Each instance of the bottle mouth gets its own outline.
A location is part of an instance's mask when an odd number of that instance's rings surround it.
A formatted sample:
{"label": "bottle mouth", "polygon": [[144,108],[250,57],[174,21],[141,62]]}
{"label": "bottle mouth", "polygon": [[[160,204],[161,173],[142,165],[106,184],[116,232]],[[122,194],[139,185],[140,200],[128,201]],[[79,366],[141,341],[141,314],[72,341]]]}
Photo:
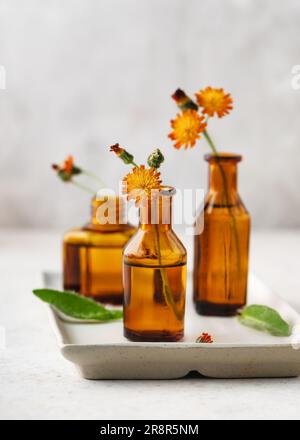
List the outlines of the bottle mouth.
{"label": "bottle mouth", "polygon": [[168,186],[163,186],[165,185],[161,186],[161,187],[159,191],[159,195],[164,196],[168,196],[170,197],[176,194],[176,189],[174,187]]}
{"label": "bottle mouth", "polygon": [[240,162],[242,159],[242,155],[234,153],[231,153],[221,152],[217,154],[206,154],[204,155],[204,159],[209,162],[227,161]]}

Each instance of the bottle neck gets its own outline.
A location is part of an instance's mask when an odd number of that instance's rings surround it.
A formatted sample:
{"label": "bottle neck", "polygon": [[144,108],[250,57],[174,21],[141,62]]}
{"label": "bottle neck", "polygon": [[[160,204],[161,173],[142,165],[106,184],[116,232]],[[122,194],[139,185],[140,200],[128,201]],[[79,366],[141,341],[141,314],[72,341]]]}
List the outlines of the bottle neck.
{"label": "bottle neck", "polygon": [[226,181],[227,189],[230,192],[237,192],[237,168],[236,164],[231,164],[225,163],[220,161],[218,164],[210,164],[209,171],[209,189],[215,192],[219,192],[223,191],[224,185],[224,181]]}
{"label": "bottle neck", "polygon": [[161,195],[151,200],[142,201],[140,207],[139,213],[140,227],[143,230],[154,231],[158,228],[161,232],[167,231],[172,229],[172,196],[161,196]]}
{"label": "bottle neck", "polygon": [[237,163],[241,160],[241,156],[237,155],[228,155],[222,154],[217,157],[210,155],[206,156],[206,159],[209,163],[209,194],[213,196],[215,203],[226,205],[235,203],[238,197],[237,176]]}

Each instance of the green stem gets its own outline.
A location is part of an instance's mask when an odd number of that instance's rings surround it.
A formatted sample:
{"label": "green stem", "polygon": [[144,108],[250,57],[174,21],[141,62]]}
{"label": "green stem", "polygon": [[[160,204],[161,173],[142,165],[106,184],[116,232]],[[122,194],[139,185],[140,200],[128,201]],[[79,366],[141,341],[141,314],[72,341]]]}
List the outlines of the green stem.
{"label": "green stem", "polygon": [[79,188],[89,193],[94,195],[95,193],[95,191],[94,191],[90,188],[74,180],[71,180],[71,184],[72,183]]}
{"label": "green stem", "polygon": [[86,170],[82,169],[82,174],[84,174],[89,177],[93,179],[102,185],[100,186],[104,188],[106,187],[106,186],[102,180],[102,179],[98,177],[98,176],[91,172]]}
{"label": "green stem", "polygon": [[[225,171],[221,163],[217,160],[217,162],[221,175],[223,183],[225,200],[225,204],[227,205],[228,209],[231,219],[235,243],[237,256],[237,267],[238,273],[239,275],[241,270],[240,263],[240,254],[239,239],[237,230],[237,226],[235,217],[231,209],[228,191]],[[203,133],[203,134],[209,145],[214,155],[218,156],[219,154],[210,136],[207,131],[206,129]]]}
{"label": "green stem", "polygon": [[133,161],[130,163],[135,167],[140,167]]}
{"label": "green stem", "polygon": [[218,152],[214,144],[214,143],[211,138],[207,131],[208,130],[204,130],[203,134],[209,145],[215,155],[218,155]]}
{"label": "green stem", "polygon": [[178,310],[175,302],[170,288],[168,279],[167,274],[164,268],[161,267],[162,265],[161,251],[160,240],[159,229],[157,224],[155,224],[156,237],[157,241],[157,247],[158,259],[160,268],[160,272],[162,281],[163,292],[166,302],[172,309],[177,319],[180,320],[182,319],[182,313]]}

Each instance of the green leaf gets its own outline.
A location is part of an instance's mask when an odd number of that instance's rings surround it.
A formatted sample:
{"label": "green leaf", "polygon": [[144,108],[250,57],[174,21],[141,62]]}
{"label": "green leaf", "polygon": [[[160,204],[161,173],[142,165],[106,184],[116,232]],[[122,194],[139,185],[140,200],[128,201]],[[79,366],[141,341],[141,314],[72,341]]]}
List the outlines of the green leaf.
{"label": "green leaf", "polygon": [[89,320],[108,321],[122,318],[123,314],[121,310],[109,310],[95,301],[81,296],[73,292],[52,290],[53,289],[36,289],[32,292],[41,300],[50,304],[65,314],[74,318],[85,320]]}
{"label": "green leaf", "polygon": [[275,310],[269,307],[262,305],[251,305],[243,309],[238,319],[239,319],[240,323],[244,325],[255,329],[260,331],[264,331],[269,333],[274,336],[290,336],[291,332],[290,326],[287,322],[283,320],[279,313]]}

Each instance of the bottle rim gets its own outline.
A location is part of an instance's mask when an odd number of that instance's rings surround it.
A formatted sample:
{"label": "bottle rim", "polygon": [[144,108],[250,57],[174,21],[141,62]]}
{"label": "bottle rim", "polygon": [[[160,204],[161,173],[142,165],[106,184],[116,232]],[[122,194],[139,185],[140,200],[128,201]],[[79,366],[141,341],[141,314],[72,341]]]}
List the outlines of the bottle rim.
{"label": "bottle rim", "polygon": [[210,154],[212,153],[206,154],[204,155],[204,159],[209,162],[226,161],[240,162],[242,159],[242,155],[234,153],[222,152],[221,152],[217,154]]}
{"label": "bottle rim", "polygon": [[170,197],[176,194],[176,190],[175,187],[164,185],[160,187],[159,194],[159,195],[164,196],[170,196]]}

